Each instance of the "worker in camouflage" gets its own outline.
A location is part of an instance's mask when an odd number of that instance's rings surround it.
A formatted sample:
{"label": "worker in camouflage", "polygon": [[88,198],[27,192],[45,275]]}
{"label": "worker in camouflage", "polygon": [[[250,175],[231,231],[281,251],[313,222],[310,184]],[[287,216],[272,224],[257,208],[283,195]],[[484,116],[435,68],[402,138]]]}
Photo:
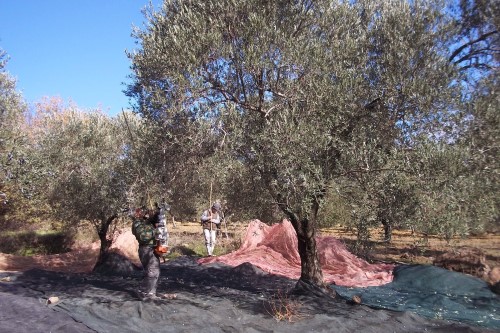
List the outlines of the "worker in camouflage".
{"label": "worker in camouflage", "polygon": [[143,209],[137,209],[135,213],[134,220],[132,226],[132,232],[139,243],[138,255],[144,269],[144,275],[141,287],[138,292],[138,296],[141,300],[152,299],[160,299],[156,294],[157,285],[160,273],[160,257],[155,253],[154,248],[156,244],[155,237],[156,228],[155,221],[150,221],[155,215]]}

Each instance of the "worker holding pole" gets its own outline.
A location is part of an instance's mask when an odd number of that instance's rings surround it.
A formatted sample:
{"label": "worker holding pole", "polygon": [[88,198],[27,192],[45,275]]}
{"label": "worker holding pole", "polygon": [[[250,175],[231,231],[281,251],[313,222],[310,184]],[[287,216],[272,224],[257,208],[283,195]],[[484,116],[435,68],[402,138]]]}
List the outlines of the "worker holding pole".
{"label": "worker holding pole", "polygon": [[208,256],[212,257],[216,241],[216,237],[217,225],[221,223],[221,218],[219,214],[221,211],[221,206],[219,202],[214,202],[210,209],[204,210],[201,217],[201,223],[203,228],[203,232]]}

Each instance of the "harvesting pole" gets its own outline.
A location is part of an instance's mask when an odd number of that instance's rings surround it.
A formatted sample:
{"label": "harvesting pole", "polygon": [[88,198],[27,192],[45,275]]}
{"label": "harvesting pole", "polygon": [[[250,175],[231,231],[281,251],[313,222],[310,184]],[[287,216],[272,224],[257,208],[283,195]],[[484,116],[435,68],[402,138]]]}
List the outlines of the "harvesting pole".
{"label": "harvesting pole", "polygon": [[[208,208],[210,212],[210,219],[211,221],[213,217],[211,206],[212,204],[212,190],[213,182],[211,179],[210,185],[209,202],[209,208]],[[212,230],[212,224],[210,220],[210,230],[211,232]]]}

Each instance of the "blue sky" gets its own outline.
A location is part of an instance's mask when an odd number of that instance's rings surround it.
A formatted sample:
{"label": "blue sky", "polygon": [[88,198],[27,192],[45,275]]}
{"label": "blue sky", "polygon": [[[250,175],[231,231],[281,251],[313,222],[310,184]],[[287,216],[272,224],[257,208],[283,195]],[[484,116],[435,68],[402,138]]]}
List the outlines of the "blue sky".
{"label": "blue sky", "polygon": [[[60,96],[66,101],[72,100],[81,109],[92,109],[100,107],[106,114],[113,115],[130,106],[128,99],[122,92],[125,88],[123,82],[129,82],[127,76],[131,73],[129,60],[124,52],[138,47],[131,36],[133,25],[142,27],[145,20],[141,10],[148,4],[148,0],[0,0],[0,49],[6,51],[10,59],[5,69],[17,80],[17,87],[27,102],[31,103],[39,100],[45,96]],[[162,0],[153,0],[153,4],[158,7]]]}

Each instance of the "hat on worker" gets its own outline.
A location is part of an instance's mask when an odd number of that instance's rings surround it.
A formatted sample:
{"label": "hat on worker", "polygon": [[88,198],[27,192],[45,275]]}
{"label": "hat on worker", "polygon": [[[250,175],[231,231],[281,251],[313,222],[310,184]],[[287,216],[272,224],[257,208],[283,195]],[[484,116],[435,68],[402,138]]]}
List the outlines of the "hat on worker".
{"label": "hat on worker", "polygon": [[222,211],[221,210],[221,206],[220,203],[216,202],[214,203],[213,204],[211,208],[217,211],[218,212]]}

